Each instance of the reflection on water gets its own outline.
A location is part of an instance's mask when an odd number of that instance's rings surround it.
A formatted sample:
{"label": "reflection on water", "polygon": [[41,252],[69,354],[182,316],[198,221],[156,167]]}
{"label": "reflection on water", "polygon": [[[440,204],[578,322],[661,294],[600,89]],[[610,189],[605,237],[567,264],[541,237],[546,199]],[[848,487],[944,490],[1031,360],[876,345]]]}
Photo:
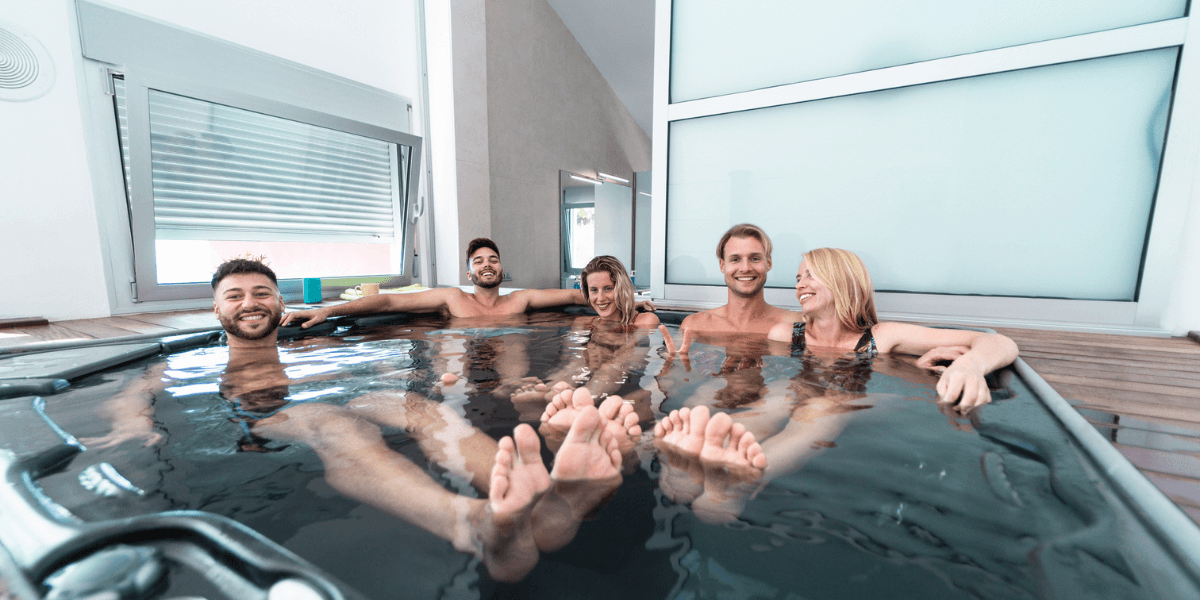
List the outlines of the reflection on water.
{"label": "reflection on water", "polygon": [[[148,372],[168,390],[154,399],[152,425],[163,441],[143,447],[136,437],[87,453],[66,473],[45,479],[46,491],[85,519],[186,507],[228,515],[270,537],[374,598],[390,598],[403,589],[414,597],[829,598],[1168,598],[1180,579],[1068,441],[1061,429],[1018,379],[1003,377],[1008,397],[966,418],[941,412],[934,402],[936,377],[914,367],[908,357],[791,356],[787,348],[747,339],[697,339],[688,358],[664,356],[660,333],[597,329],[590,319],[536,314],[527,319],[490,322],[429,319],[284,342],[275,356],[232,358],[225,347],[202,348],[88,378],[66,394],[50,398],[49,413],[79,438],[109,435],[108,421],[96,409]],[[265,434],[261,421],[282,419],[305,405],[356,409],[356,398],[411,392],[430,399],[494,439],[511,434],[517,422],[535,423],[546,401],[535,384],[562,381],[630,399],[647,433],[629,453],[623,485],[587,516],[569,546],[543,555],[531,574],[518,584],[501,584],[452,543],[351,497],[328,474],[312,443]],[[702,406],[730,414],[760,440],[770,462],[760,478],[741,480],[655,449],[649,431],[668,411]],[[385,446],[455,495],[481,497],[469,467],[453,468],[408,428],[375,418]],[[111,463],[146,496],[98,496],[79,489],[78,472],[101,461]],[[443,387],[439,377],[449,371],[462,379]],[[26,443],[21,436],[6,436],[6,445]],[[721,501],[698,510],[710,495]]]}

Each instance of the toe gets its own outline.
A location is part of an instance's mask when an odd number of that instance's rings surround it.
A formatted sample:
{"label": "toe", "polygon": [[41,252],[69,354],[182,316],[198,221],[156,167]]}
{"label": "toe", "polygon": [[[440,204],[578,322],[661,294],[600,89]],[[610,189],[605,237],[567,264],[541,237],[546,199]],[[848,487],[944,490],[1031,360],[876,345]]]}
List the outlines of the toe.
{"label": "toe", "polygon": [[615,396],[610,396],[601,403],[598,409],[602,417],[607,420],[617,420],[621,407],[623,403],[619,397]]}
{"label": "toe", "polygon": [[692,410],[690,414],[689,425],[689,432],[694,435],[705,435],[706,430],[710,422],[710,416],[709,409],[705,406],[699,406]]}
{"label": "toe", "polygon": [[587,443],[596,435],[598,430],[602,434],[605,428],[601,427],[601,419],[598,411],[593,407],[589,406],[580,410],[569,430],[564,441],[564,445],[568,443]]}
{"label": "toe", "polygon": [[723,449],[727,439],[729,439],[732,422],[727,413],[716,413],[708,422],[704,430],[705,440],[705,445]]}
{"label": "toe", "polygon": [[679,427],[679,431],[686,435],[690,432],[690,428],[691,422],[690,418],[692,412],[690,407],[684,407],[676,413],[678,417],[676,422]]}
{"label": "toe", "polygon": [[591,407],[595,405],[590,391],[584,387],[579,387],[571,395],[571,405],[577,408]]}
{"label": "toe", "polygon": [[509,445],[515,445],[516,451],[522,462],[529,463],[536,461],[540,462],[541,458],[540,451],[540,440],[533,428],[529,425],[524,423],[519,425],[514,429],[513,438],[504,437],[503,440],[510,440]]}

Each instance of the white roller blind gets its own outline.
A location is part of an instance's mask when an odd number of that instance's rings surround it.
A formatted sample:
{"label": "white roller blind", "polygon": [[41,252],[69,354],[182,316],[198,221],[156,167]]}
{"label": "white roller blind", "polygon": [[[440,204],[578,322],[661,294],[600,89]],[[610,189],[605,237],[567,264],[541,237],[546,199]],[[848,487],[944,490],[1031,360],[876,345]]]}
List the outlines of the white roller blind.
{"label": "white roller blind", "polygon": [[[149,89],[151,157],[156,238],[265,241],[302,240],[393,242],[402,183],[408,148],[378,140]],[[128,136],[124,116],[124,87],[118,80],[117,93],[122,150],[128,166]]]}

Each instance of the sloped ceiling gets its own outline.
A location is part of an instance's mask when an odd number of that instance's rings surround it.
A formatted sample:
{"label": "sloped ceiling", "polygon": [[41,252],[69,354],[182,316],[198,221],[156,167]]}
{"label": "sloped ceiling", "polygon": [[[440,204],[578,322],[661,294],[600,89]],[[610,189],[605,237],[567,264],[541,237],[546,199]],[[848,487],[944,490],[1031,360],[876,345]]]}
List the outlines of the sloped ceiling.
{"label": "sloped ceiling", "polygon": [[652,110],[654,31],[654,0],[548,0],[551,5],[641,128],[650,137],[652,129]]}

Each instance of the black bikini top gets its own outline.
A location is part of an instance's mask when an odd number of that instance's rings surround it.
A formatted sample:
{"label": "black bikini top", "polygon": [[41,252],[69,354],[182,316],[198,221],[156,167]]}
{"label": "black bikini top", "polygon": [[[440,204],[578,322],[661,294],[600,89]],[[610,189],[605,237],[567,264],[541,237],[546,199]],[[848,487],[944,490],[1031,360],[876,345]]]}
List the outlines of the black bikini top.
{"label": "black bikini top", "polygon": [[[854,352],[859,355],[865,358],[874,358],[878,356],[878,350],[871,329],[867,329],[857,343]],[[806,344],[805,335],[805,324],[802,320],[794,323],[792,339],[792,354],[797,355],[803,353]]]}

